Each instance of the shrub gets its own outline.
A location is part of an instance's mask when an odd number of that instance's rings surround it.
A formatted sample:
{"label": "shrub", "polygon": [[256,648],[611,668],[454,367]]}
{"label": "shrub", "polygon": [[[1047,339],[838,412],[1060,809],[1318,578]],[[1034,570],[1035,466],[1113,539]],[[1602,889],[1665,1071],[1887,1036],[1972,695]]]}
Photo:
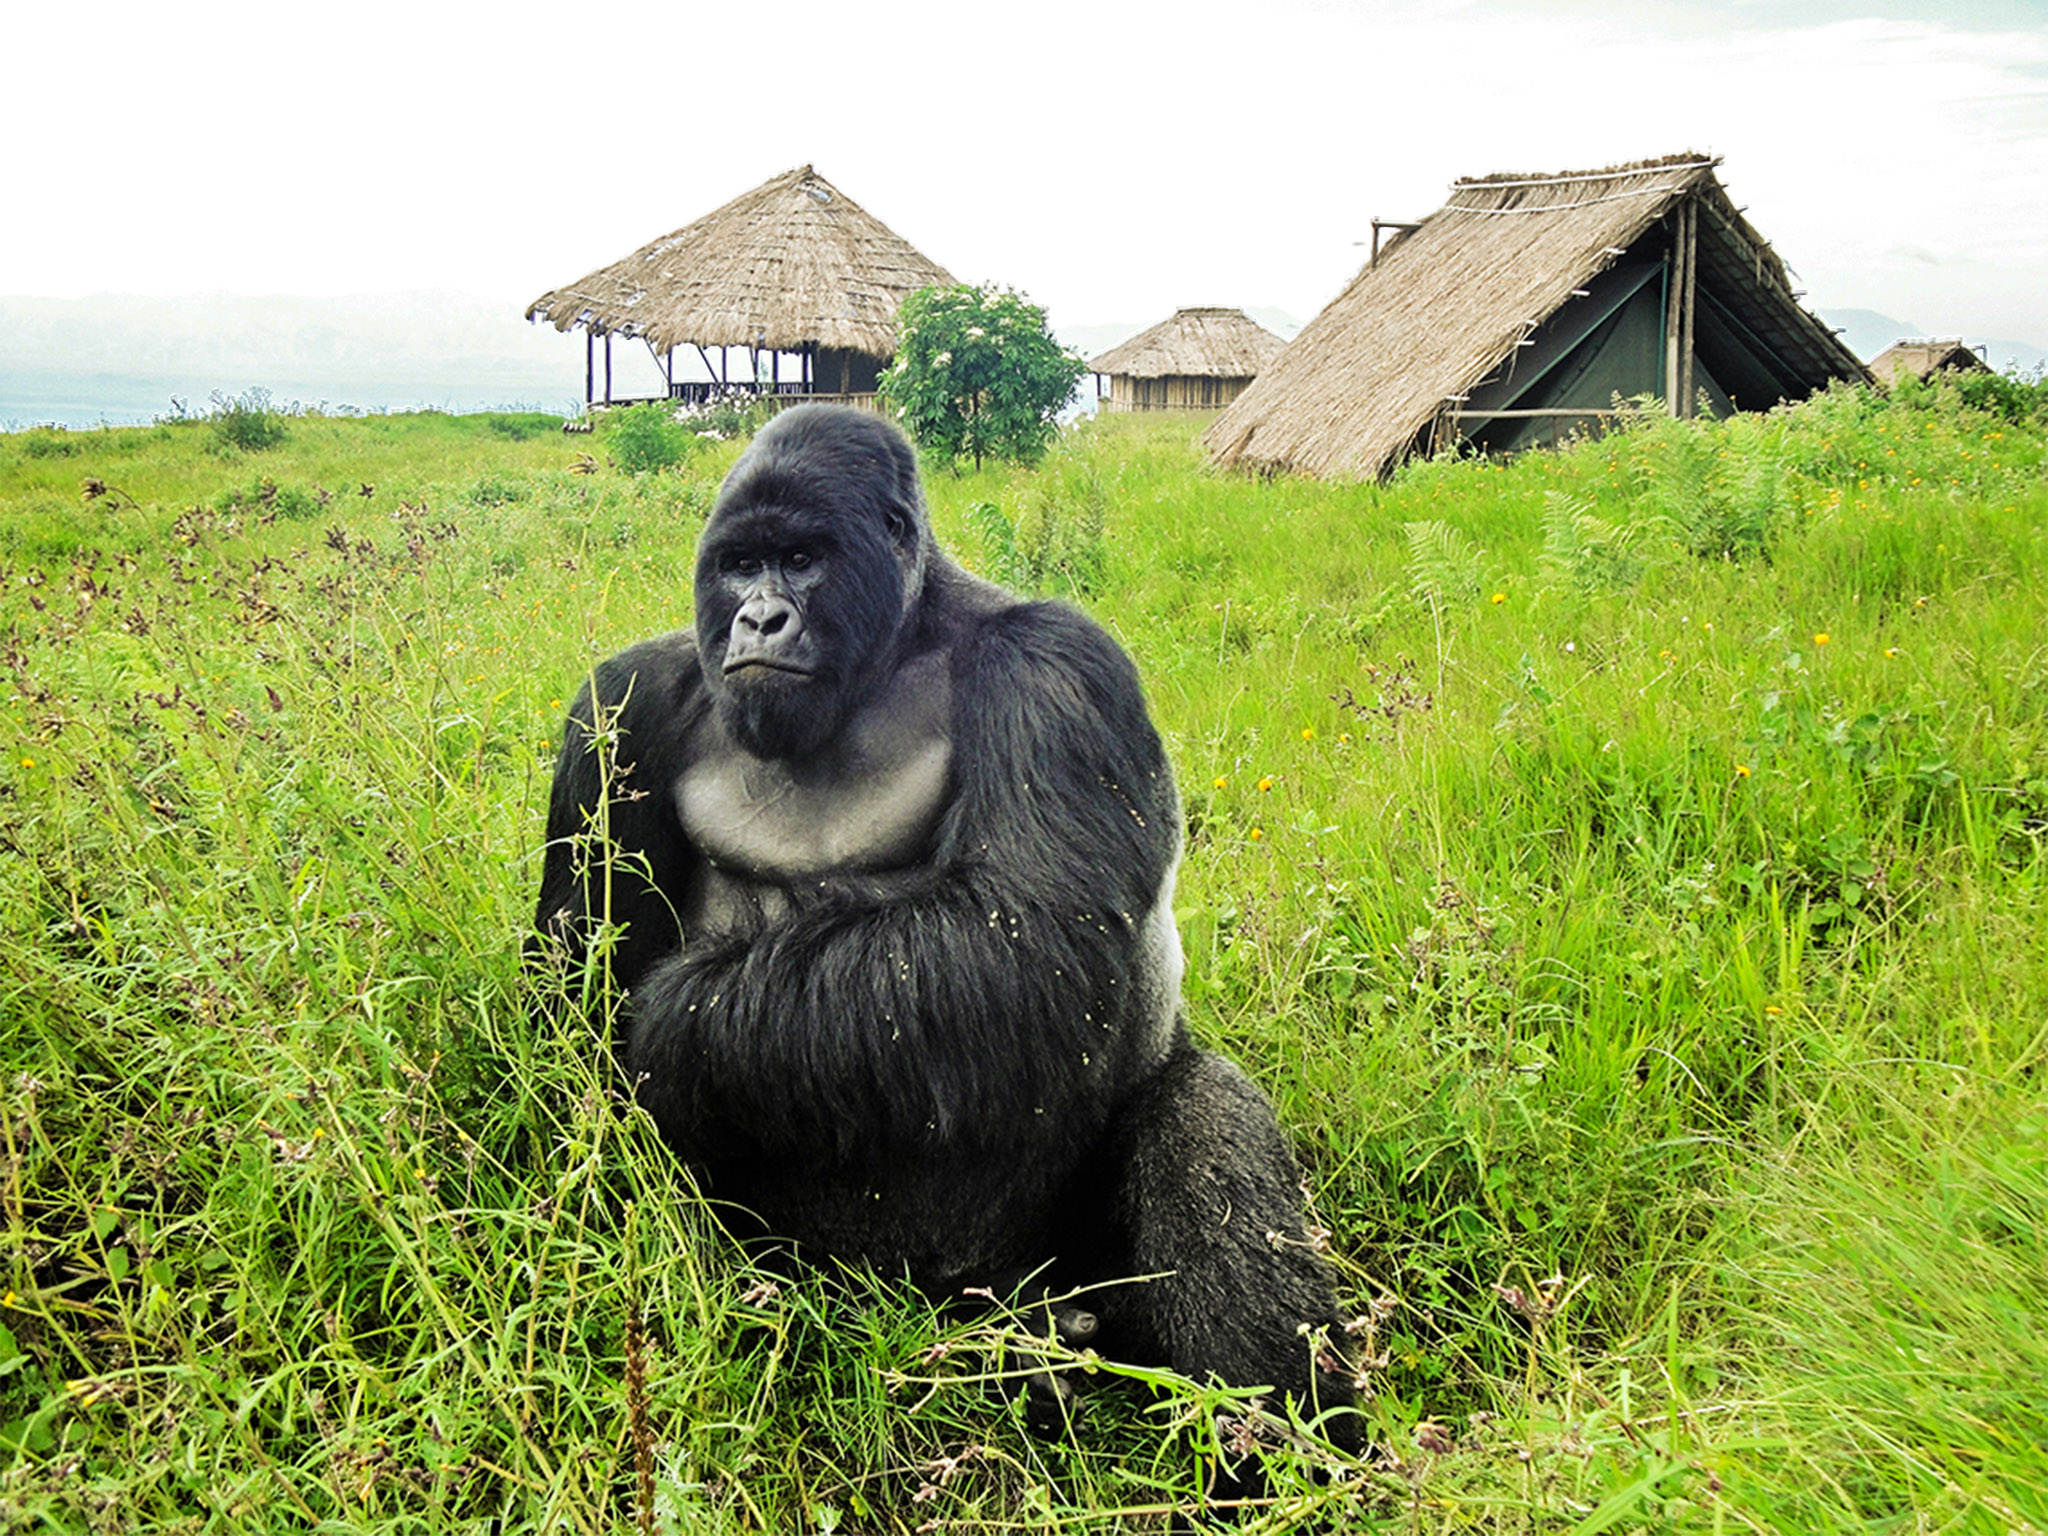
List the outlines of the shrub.
{"label": "shrub", "polygon": [[718,388],[702,402],[679,413],[676,418],[690,433],[724,440],[751,436],[772,414],[772,401],[757,392],[734,388]]}
{"label": "shrub", "polygon": [[80,439],[74,435],[56,428],[38,427],[22,435],[16,443],[23,458],[39,460],[43,459],[72,457],[81,453],[83,445]]}
{"label": "shrub", "polygon": [[920,289],[906,300],[899,314],[900,338],[896,357],[882,375],[881,392],[920,447],[950,467],[959,457],[972,456],[978,470],[987,456],[1035,465],[1057,432],[1057,413],[1068,403],[1085,369],[1083,360],[1061,347],[1048,328],[1044,312],[1015,291],[1002,287],[960,285]]}
{"label": "shrub", "polygon": [[615,466],[633,475],[657,472],[683,462],[695,448],[696,435],[676,420],[674,407],[665,401],[650,401],[608,413],[604,428],[606,447]]}
{"label": "shrub", "polygon": [[237,397],[229,397],[218,391],[211,396],[213,409],[209,416],[216,445],[222,449],[246,452],[264,451],[282,444],[288,435],[283,414],[271,408],[269,391],[260,387],[250,389]]}

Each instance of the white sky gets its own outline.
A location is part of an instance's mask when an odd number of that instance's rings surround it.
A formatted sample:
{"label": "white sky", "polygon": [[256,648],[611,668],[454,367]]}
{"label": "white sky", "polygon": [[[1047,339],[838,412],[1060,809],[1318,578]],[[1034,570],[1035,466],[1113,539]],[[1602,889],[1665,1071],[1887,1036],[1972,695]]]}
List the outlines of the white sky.
{"label": "white sky", "polygon": [[0,248],[0,294],[345,294],[446,288],[522,310],[527,301],[805,161],[960,278],[1015,284],[1065,326],[1152,321],[1183,305],[1277,306],[1306,321],[1362,262],[1371,219],[1421,217],[1458,175],[1584,168],[1689,149],[1723,155],[1722,181],[1797,273],[1811,308],[1875,308],[1934,333],[2048,342],[2048,0],[1563,0],[1042,0],[1005,4],[784,0],[318,4],[81,0],[13,8],[0,137],[13,153]]}

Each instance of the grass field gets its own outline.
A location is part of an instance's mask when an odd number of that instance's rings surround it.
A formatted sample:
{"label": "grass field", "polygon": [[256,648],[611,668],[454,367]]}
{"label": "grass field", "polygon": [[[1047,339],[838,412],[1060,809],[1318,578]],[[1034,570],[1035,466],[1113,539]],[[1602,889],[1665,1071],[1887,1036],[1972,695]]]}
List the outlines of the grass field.
{"label": "grass field", "polygon": [[[1375,1450],[1362,1462],[1297,1443],[1245,1529],[2012,1532],[2048,1526],[2048,423],[2019,395],[1978,408],[1944,387],[1884,400],[1846,389],[1767,417],[1684,426],[1660,420],[1514,463],[1426,462],[1381,487],[1211,477],[1189,420],[1099,420],[1070,434],[1041,468],[932,478],[940,538],[975,569],[1086,605],[1135,655],[1178,770],[1191,834],[1179,894],[1191,1024],[1268,1089],[1295,1141],[1358,1314]],[[215,422],[0,438],[0,1527],[65,1531],[1149,1531],[1194,1508],[1220,1393],[1094,1359],[1088,1415],[1067,1443],[1029,1437],[1001,1385],[1010,1334],[858,1273],[775,1281],[748,1268],[613,1081],[592,1031],[530,1009],[519,972],[563,706],[596,658],[687,619],[692,542],[736,445],[706,442],[682,468],[634,478],[544,416],[288,418],[281,441],[250,449]]]}

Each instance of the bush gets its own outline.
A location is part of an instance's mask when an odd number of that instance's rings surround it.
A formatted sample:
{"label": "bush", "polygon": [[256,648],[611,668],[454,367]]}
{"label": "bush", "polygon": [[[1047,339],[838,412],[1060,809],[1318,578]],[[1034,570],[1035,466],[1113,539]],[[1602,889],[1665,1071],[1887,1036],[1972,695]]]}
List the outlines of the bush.
{"label": "bush", "polygon": [[693,435],[706,435],[719,440],[749,437],[764,424],[773,411],[773,400],[757,392],[736,388],[720,388],[714,390],[704,401],[679,413],[676,419]]}
{"label": "bush", "polygon": [[2048,380],[2036,372],[2032,377],[1998,373],[1956,374],[1953,381],[1956,391],[1964,404],[2019,425],[2048,415]]}
{"label": "bush", "polygon": [[657,472],[683,462],[693,450],[696,442],[694,434],[675,419],[675,408],[666,401],[650,401],[607,413],[604,429],[606,447],[615,466],[633,475]]}
{"label": "bush", "polygon": [[959,457],[972,456],[978,470],[987,456],[1035,465],[1057,432],[1057,414],[1070,400],[1086,366],[1080,357],[1063,349],[1049,331],[1044,311],[1007,287],[957,285],[921,289],[906,300],[899,314],[901,333],[896,357],[881,377],[881,392],[920,447],[950,467]]}
{"label": "bush", "polygon": [[252,388],[240,396],[231,398],[216,390],[211,397],[213,409],[209,416],[216,445],[222,449],[249,452],[268,450],[283,443],[288,435],[283,414],[271,408],[269,390]]}

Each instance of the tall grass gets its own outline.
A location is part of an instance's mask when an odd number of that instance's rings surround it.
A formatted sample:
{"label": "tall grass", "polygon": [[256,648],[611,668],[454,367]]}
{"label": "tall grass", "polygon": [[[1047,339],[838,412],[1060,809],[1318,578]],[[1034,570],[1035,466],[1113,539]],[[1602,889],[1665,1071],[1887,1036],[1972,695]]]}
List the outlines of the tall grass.
{"label": "tall grass", "polygon": [[[1099,420],[1039,467],[931,479],[941,539],[970,563],[1086,604],[1136,655],[1179,770],[1191,834],[1180,894],[1191,1023],[1260,1078],[1295,1137],[1358,1307],[1375,1451],[1359,1464],[1309,1446],[1281,1463],[1264,1529],[1321,1518],[1409,1530],[2028,1530],[2048,1524],[2048,1093],[2048,600],[2048,433],[1938,388],[1885,400],[1845,389],[1767,417],[1682,426],[1645,416],[1615,436],[1509,462],[1427,462],[1378,487],[1218,478],[1200,468],[1193,421]],[[687,618],[690,547],[733,446],[636,479],[583,439],[435,418],[293,419],[284,441],[245,455],[188,426],[0,437],[0,735],[0,1517],[13,1529],[1145,1530],[1194,1505],[1222,1399],[1196,1385],[1099,1361],[1083,1425],[1061,1443],[1025,1435],[1002,1378],[1037,1361],[1017,1329],[935,1310],[883,1276],[766,1273],[737,1254],[608,1071],[595,1030],[537,1002],[517,965],[562,705],[597,657]]]}

